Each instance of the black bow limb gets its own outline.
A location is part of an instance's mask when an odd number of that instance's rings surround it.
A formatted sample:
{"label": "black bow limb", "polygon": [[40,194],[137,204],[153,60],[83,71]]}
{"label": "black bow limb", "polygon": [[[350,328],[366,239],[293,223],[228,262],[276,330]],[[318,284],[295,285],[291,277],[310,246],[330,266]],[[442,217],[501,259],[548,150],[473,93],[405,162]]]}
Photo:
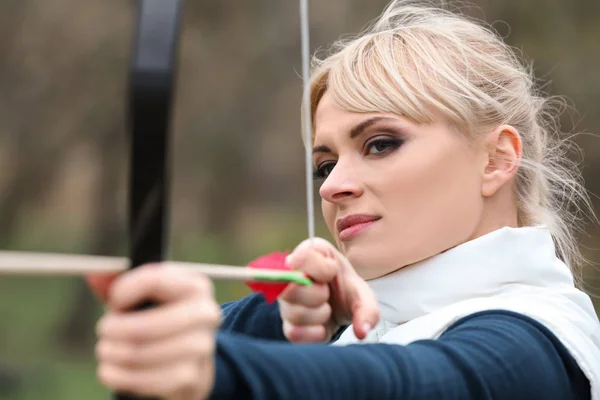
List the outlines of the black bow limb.
{"label": "black bow limb", "polygon": [[[130,269],[144,264],[163,260],[166,246],[166,232],[169,195],[169,132],[171,116],[172,97],[174,92],[180,31],[182,0],[138,0],[137,26],[130,71],[129,104],[129,122],[130,140],[129,203]],[[124,394],[117,394],[113,398],[117,400],[134,400],[143,398]],[[152,303],[145,303],[138,308],[152,307]]]}

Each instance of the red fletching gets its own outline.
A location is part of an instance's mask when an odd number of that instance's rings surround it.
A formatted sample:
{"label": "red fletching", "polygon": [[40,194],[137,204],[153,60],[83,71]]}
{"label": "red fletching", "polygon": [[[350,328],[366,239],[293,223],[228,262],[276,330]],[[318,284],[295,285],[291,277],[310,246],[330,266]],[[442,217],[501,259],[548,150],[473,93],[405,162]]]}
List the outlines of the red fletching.
{"label": "red fletching", "polygon": [[[249,268],[280,270],[291,270],[293,269],[284,262],[288,253],[275,252],[258,258],[248,264]],[[273,303],[289,284],[287,283],[255,282],[246,282],[246,285],[251,288],[255,292],[259,292],[263,294],[268,303]]]}

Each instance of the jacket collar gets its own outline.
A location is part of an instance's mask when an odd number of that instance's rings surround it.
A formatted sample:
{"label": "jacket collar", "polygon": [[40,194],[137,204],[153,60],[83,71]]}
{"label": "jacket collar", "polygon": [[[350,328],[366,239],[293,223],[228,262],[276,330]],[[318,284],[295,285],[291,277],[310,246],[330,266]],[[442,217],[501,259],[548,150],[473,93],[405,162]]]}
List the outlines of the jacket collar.
{"label": "jacket collar", "polygon": [[514,228],[504,227],[463,244],[430,258],[403,268],[391,274],[368,282],[377,295],[382,318],[389,322],[400,324],[462,301],[493,296],[521,288],[523,285],[556,289],[573,289],[574,285],[573,275],[567,266],[556,257],[555,246],[549,231],[543,226]]}

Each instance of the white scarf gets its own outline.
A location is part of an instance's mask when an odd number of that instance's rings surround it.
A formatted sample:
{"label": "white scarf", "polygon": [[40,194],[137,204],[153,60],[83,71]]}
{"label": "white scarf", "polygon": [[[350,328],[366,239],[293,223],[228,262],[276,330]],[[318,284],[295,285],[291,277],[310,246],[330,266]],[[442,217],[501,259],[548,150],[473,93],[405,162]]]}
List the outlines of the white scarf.
{"label": "white scarf", "polygon": [[555,254],[555,248],[549,231],[544,226],[513,228],[506,227],[492,232],[430,258],[369,282],[377,296],[382,317],[379,323],[362,342],[354,336],[352,328],[348,328],[334,345],[344,345],[354,343],[386,343],[405,344],[422,339],[436,339],[453,323],[465,316],[482,310],[501,309],[517,312],[528,316],[543,324],[554,333],[570,352],[590,382],[592,390],[592,399],[600,400],[600,324],[589,296],[575,288],[571,271]]}

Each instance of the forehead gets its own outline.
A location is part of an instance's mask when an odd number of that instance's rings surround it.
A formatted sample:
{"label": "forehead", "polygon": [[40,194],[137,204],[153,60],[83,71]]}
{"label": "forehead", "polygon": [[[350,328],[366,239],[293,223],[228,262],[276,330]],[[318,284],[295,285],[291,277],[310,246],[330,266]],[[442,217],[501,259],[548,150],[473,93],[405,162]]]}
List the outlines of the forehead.
{"label": "forehead", "polygon": [[335,100],[334,96],[327,91],[321,99],[315,112],[315,123],[314,142],[321,136],[333,134],[341,130],[345,131],[367,118],[377,115],[377,113],[364,113],[352,112],[342,108]]}
{"label": "forehead", "polygon": [[332,120],[343,118],[345,114],[349,114],[349,112],[341,108],[335,101],[333,97],[330,92],[325,92],[318,105],[315,112],[315,126],[316,130],[324,129],[328,124]]}
{"label": "forehead", "polygon": [[[333,136],[347,138],[351,138],[346,134],[376,117],[382,117],[382,120],[394,120],[407,127],[412,125],[410,121],[406,118],[389,112],[370,112],[350,111],[342,107],[335,101],[335,97],[326,92],[319,103],[315,112],[315,123],[313,137],[313,143],[328,141]],[[381,121],[378,120],[375,124]]]}

